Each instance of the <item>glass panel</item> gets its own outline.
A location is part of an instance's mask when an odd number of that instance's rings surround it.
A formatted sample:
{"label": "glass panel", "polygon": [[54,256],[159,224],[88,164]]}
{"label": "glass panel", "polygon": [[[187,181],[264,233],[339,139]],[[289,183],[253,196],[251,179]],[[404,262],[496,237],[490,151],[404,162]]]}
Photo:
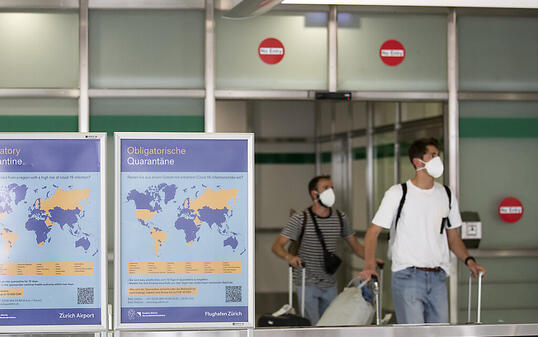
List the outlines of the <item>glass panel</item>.
{"label": "glass panel", "polygon": [[257,139],[255,160],[256,166],[256,226],[268,228],[282,228],[288,220],[290,209],[300,211],[310,205],[311,201],[307,189],[308,183],[315,173],[315,165],[314,144],[310,142],[301,142],[286,141],[282,139],[299,138],[312,138],[314,134],[314,125],[313,102],[293,101],[255,101],[246,103],[252,126]]}
{"label": "glass panel", "polygon": [[388,125],[395,123],[396,102],[375,102],[374,105],[374,127]]}
{"label": "glass panel", "polygon": [[186,11],[169,10],[163,11],[155,10],[145,11],[116,10],[112,11],[92,10],[89,17],[90,86],[94,88],[204,88],[204,50],[205,32],[204,28],[205,16],[203,11],[194,10]]}
{"label": "glass panel", "polygon": [[373,199],[374,207],[374,213],[378,208],[386,190],[390,187],[395,184],[394,179],[394,132],[384,133],[374,135],[374,201]]}
{"label": "glass panel", "polygon": [[79,71],[78,14],[73,12],[56,13],[47,11],[48,12],[26,12],[12,13],[6,12],[0,13],[0,80],[0,87],[7,88],[28,88],[32,87],[51,88],[73,88],[79,86]]}
{"label": "glass panel", "polygon": [[538,91],[538,44],[536,32],[538,31],[538,21],[535,16],[529,17],[503,16],[504,17],[494,16],[483,17],[477,16],[459,16],[458,22],[459,78],[459,90],[478,91]]}
{"label": "glass panel", "polygon": [[78,119],[77,115],[78,105],[78,101],[74,99],[48,98],[2,98],[0,101],[0,131],[5,132],[76,132],[78,129]]}
{"label": "glass panel", "polygon": [[234,132],[238,133],[249,132],[248,123],[248,116],[247,109],[250,105],[244,101],[235,101],[225,100],[223,101],[216,101],[215,126],[216,132]]}
{"label": "glass panel", "polygon": [[[426,91],[447,90],[447,22],[446,15],[379,14],[367,13],[339,13],[339,20],[338,40],[339,88],[346,90],[399,90]],[[383,63],[379,55],[381,46],[385,41],[394,39],[402,43],[405,49],[405,58],[399,66],[388,66]]]}
{"label": "glass panel", "polygon": [[421,102],[402,102],[401,105],[401,118],[402,122],[414,120],[426,119],[432,117],[443,116],[443,103],[433,102],[429,102],[425,103]]}
{"label": "glass panel", "polygon": [[[327,88],[327,13],[316,13],[273,12],[246,20],[231,20],[223,18],[220,13],[216,13],[216,87],[223,89],[316,89],[321,90]],[[284,46],[284,57],[279,63],[272,65],[264,63],[258,55],[258,47],[265,38],[275,38],[281,41]]]}
{"label": "glass panel", "polygon": [[366,231],[368,227],[367,210],[366,206],[367,204],[366,171],[367,167],[366,157],[367,137],[359,137],[353,139],[352,174],[352,201],[351,203],[353,207],[352,217],[352,222],[356,230],[362,231]]}
{"label": "glass panel", "polygon": [[78,99],[54,98],[0,98],[0,115],[18,115],[16,116],[28,115],[53,116],[51,115],[72,116],[77,116],[78,112]]}
{"label": "glass panel", "polygon": [[367,111],[366,102],[352,102],[353,110],[353,130],[364,129],[367,127]]}

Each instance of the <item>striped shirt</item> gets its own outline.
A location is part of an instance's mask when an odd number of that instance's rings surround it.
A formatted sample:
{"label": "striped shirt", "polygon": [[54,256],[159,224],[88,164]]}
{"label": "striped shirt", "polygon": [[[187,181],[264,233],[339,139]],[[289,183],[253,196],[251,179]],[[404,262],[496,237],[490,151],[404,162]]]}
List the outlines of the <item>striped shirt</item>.
{"label": "striped shirt", "polygon": [[[315,229],[310,213],[306,210],[307,221],[306,226],[301,243],[299,248],[298,255],[306,266],[306,285],[311,285],[323,288],[327,288],[336,286],[336,277],[325,272],[324,264],[323,249]],[[337,212],[332,210],[328,217],[324,218],[315,215],[317,223],[325,241],[328,251],[334,253],[336,250],[337,242],[340,237],[345,238],[354,234],[348,217],[342,212],[343,226],[341,227],[339,218]],[[296,242],[299,238],[304,220],[304,212],[298,212],[291,216],[286,225],[281,232],[282,235]],[[299,268],[295,268],[293,277],[295,285],[301,285],[301,272]]]}

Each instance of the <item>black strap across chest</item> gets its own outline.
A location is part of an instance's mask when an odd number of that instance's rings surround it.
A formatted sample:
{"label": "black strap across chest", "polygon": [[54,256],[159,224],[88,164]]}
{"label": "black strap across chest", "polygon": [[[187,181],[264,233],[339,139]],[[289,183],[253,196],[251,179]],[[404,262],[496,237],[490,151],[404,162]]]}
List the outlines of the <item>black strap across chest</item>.
{"label": "black strap across chest", "polygon": [[[402,190],[402,195],[398,208],[394,226],[395,226],[395,230],[397,228],[398,222],[401,215],[401,212],[404,205],[406,199],[407,189],[407,183],[403,183],[401,184]],[[446,185],[443,185],[448,197],[449,203],[448,202],[449,208],[450,211],[451,209],[451,192],[450,188]],[[448,223],[448,227],[450,227],[450,223]]]}

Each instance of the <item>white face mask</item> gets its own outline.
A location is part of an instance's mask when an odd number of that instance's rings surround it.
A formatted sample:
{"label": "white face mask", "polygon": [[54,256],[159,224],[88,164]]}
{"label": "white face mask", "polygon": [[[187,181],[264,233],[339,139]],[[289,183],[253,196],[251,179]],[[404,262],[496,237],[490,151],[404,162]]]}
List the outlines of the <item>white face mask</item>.
{"label": "white face mask", "polygon": [[333,188],[329,188],[322,192],[323,193],[318,193],[319,195],[319,201],[322,206],[329,208],[333,206],[335,202],[335,196]]}
{"label": "white face mask", "polygon": [[434,178],[438,178],[443,174],[444,168],[443,164],[440,158],[441,157],[434,157],[434,158],[427,162],[425,162],[419,159],[421,162],[425,164],[425,166],[421,168],[418,168],[417,171],[419,171],[425,169],[429,175],[433,177]]}

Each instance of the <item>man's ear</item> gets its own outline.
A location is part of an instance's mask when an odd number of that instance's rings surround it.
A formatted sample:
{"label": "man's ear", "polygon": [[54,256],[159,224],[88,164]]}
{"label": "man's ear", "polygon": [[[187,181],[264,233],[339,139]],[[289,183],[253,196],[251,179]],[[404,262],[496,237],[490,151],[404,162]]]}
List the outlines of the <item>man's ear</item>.
{"label": "man's ear", "polygon": [[422,162],[419,160],[420,159],[416,157],[412,159],[412,164],[414,165],[415,169],[421,167],[421,164],[423,167],[424,163],[423,165]]}
{"label": "man's ear", "polygon": [[317,198],[317,192],[315,190],[311,190],[310,193],[310,195],[312,200],[316,200]]}

